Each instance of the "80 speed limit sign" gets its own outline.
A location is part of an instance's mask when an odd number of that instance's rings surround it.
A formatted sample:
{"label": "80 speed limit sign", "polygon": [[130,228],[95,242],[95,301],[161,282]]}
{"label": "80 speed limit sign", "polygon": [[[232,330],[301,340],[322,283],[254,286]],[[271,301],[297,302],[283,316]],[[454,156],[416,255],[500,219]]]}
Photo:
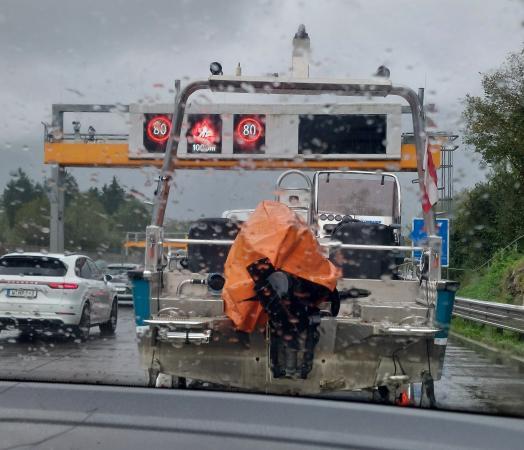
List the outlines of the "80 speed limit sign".
{"label": "80 speed limit sign", "polygon": [[150,119],[147,125],[147,130],[146,128],[148,138],[153,141],[159,143],[163,143],[168,140],[171,129],[171,122],[166,116],[160,115],[154,117]]}
{"label": "80 speed limit sign", "polygon": [[234,137],[233,154],[245,154],[264,153],[265,143],[265,115],[234,115]]}

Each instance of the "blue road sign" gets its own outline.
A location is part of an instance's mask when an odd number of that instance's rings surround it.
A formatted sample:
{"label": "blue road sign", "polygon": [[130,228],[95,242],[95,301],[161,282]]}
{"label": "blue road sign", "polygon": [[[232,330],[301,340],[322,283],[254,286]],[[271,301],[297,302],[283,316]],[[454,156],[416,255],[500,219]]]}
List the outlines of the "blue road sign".
{"label": "blue road sign", "polygon": [[[441,267],[449,267],[449,219],[436,219],[438,229],[437,233],[442,239],[442,244]],[[421,218],[413,218],[412,225],[412,232],[410,236],[415,246],[422,244],[427,240],[427,234],[424,229],[424,220]],[[421,251],[413,251],[413,258],[418,260],[421,256]]]}

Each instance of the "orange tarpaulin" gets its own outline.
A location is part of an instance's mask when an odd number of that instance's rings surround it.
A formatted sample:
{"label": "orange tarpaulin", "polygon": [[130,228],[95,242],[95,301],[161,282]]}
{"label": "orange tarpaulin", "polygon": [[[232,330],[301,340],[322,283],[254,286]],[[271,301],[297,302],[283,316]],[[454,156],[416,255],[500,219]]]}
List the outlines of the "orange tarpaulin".
{"label": "orange tarpaulin", "polygon": [[339,270],[324,256],[316,239],[309,227],[297,214],[284,204],[274,201],[263,201],[257,207],[249,219],[242,227],[233,244],[226,260],[224,272],[226,278],[223,294],[226,315],[233,321],[237,329],[251,333],[256,327],[265,325],[267,317],[260,302],[251,300],[255,295],[254,283],[246,269],[250,264],[267,257],[275,268],[323,286],[333,291],[340,276]]}

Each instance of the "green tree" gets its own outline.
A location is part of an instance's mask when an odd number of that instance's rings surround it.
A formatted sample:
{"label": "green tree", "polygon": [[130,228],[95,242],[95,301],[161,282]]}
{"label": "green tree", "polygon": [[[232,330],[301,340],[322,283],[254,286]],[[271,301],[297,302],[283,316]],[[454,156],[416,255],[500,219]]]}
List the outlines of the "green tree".
{"label": "green tree", "polygon": [[38,246],[41,248],[47,248],[49,244],[49,200],[42,194],[36,197],[32,200],[22,205],[16,213],[14,226],[12,232],[13,237],[12,241],[22,245]]}
{"label": "green tree", "polygon": [[460,195],[456,202],[455,210],[456,214],[453,222],[451,239],[453,260],[453,265],[461,267],[475,267],[481,264],[491,257],[497,249],[504,247],[512,240],[524,233],[524,198],[518,182],[511,176],[499,171],[492,174],[487,182],[479,183],[472,189]]}
{"label": "green tree", "polygon": [[89,195],[100,200],[101,196],[101,194],[100,190],[96,187],[90,187],[87,192]]}
{"label": "green tree", "polygon": [[95,251],[102,246],[110,246],[112,239],[111,227],[109,219],[101,202],[93,198],[88,194],[79,194],[65,210],[65,248],[72,251]]}
{"label": "green tree", "polygon": [[41,186],[34,183],[20,167],[16,172],[12,173],[12,179],[7,184],[3,193],[3,204],[9,227],[13,228],[15,224],[16,213],[24,204],[29,202],[34,199],[37,195],[41,194],[43,190]]}
{"label": "green tree", "polygon": [[115,226],[117,230],[120,230],[124,233],[128,231],[138,231],[143,232],[150,221],[150,213],[147,207],[138,200],[130,196],[129,195],[123,204],[112,217]]}
{"label": "green tree", "polygon": [[486,162],[498,170],[502,168],[515,175],[520,181],[524,180],[524,52],[511,54],[500,69],[482,76],[483,96],[466,95],[464,115],[465,122],[465,143],[472,145],[475,151],[479,153]]}
{"label": "green tree", "polygon": [[452,228],[451,242],[453,249],[454,265],[473,268],[481,264],[490,258],[496,251],[524,233],[524,53],[516,53],[509,56],[501,68],[482,77],[483,96],[466,96],[463,116],[465,121],[464,142],[472,147],[492,169],[487,181],[478,184],[471,190],[462,194],[458,200]]}
{"label": "green tree", "polygon": [[78,196],[80,192],[78,184],[76,180],[73,175],[66,171],[64,182],[64,194],[65,208]]}
{"label": "green tree", "polygon": [[102,187],[100,197],[101,202],[106,212],[110,215],[114,214],[124,203],[126,196],[125,190],[121,187],[114,175],[112,181],[109,185],[106,184]]}

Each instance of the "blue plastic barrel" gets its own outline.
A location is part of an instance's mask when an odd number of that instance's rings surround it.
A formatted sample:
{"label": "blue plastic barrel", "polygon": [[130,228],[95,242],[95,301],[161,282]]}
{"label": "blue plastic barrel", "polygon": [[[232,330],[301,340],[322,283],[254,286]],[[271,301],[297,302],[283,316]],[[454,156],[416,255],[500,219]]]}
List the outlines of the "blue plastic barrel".
{"label": "blue plastic barrel", "polygon": [[435,314],[435,322],[440,331],[435,334],[435,344],[445,345],[447,342],[452,315],[456,291],[458,291],[459,283],[455,281],[445,280],[440,280],[437,284],[437,294]]}
{"label": "blue plastic barrel", "polygon": [[132,282],[133,302],[136,326],[144,326],[144,321],[150,317],[150,289],[149,280],[143,278],[143,271],[130,271],[128,274]]}

